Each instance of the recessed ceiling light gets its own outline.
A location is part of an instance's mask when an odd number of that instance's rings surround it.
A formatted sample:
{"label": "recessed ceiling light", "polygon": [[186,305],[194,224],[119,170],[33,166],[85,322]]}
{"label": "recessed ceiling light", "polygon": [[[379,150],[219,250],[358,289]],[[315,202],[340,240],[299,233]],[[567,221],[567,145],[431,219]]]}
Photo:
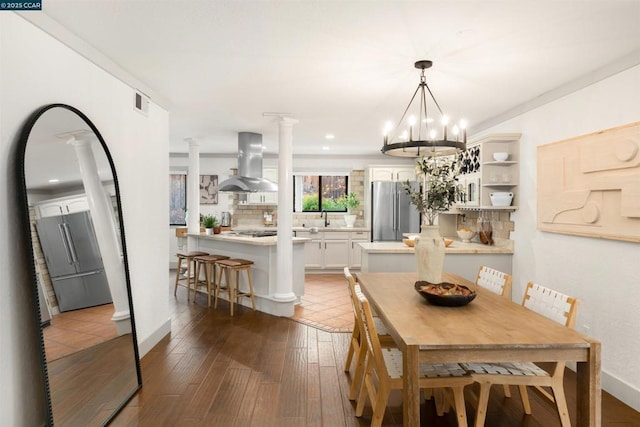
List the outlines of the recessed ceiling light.
{"label": "recessed ceiling light", "polygon": [[335,139],[335,135],[330,133],[329,133],[325,135],[325,137],[327,140],[331,140]]}
{"label": "recessed ceiling light", "polygon": [[322,146],[322,150],[326,151],[330,150],[330,147],[328,146]]}
{"label": "recessed ceiling light", "polygon": [[48,182],[51,183],[58,183],[59,181],[59,179],[49,179]]}

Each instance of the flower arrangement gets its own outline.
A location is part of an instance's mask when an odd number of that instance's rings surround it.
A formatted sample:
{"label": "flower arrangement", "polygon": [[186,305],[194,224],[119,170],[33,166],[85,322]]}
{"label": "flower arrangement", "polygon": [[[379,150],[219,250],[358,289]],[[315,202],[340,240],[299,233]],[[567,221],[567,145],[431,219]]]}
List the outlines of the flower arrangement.
{"label": "flower arrangement", "polygon": [[440,212],[448,211],[457,199],[460,191],[457,177],[459,173],[459,164],[454,156],[434,157],[436,156],[423,156],[417,163],[416,168],[419,175],[422,179],[422,186],[417,190],[411,187],[409,181],[403,184],[404,189],[410,197],[411,201],[422,214],[423,224],[428,225],[433,225],[437,216]]}

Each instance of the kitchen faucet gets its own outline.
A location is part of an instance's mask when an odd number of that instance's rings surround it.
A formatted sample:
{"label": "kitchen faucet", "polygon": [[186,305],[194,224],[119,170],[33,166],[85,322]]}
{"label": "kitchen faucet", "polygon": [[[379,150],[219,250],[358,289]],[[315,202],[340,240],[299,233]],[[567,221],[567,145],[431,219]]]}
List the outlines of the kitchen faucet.
{"label": "kitchen faucet", "polygon": [[323,209],[321,212],[321,218],[322,218],[324,214],[324,227],[327,227],[329,224],[330,226],[330,221],[328,219],[328,213],[327,211]]}

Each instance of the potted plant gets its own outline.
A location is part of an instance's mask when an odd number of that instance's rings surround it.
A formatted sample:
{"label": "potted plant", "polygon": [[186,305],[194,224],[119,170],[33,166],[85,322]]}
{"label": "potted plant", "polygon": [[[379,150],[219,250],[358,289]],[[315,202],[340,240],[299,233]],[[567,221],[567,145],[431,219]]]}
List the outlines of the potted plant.
{"label": "potted plant", "polygon": [[422,216],[421,232],[415,244],[415,252],[419,279],[432,283],[440,283],[444,259],[445,245],[435,221],[440,212],[448,211],[457,199],[460,192],[458,182],[459,166],[455,156],[440,157],[430,156],[424,156],[417,163],[417,172],[423,183],[418,188],[412,187],[408,181],[403,185],[412,202],[420,212]]}
{"label": "potted plant", "polygon": [[344,195],[339,201],[339,204],[346,209],[348,213],[344,215],[345,222],[347,227],[351,228],[355,225],[356,215],[351,211],[357,208],[361,204],[354,192],[352,192]]}
{"label": "potted plant", "polygon": [[214,234],[214,228],[217,224],[217,219],[215,216],[211,215],[207,215],[203,217],[203,219],[202,223],[205,228],[205,234],[210,235]]}

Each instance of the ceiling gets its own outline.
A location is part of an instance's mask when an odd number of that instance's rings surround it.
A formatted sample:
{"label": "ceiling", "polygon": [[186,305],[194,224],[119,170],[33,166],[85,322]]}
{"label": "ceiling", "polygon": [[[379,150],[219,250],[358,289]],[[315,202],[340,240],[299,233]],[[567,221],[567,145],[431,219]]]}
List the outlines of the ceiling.
{"label": "ceiling", "polygon": [[[238,131],[262,132],[267,153],[277,153],[278,135],[277,118],[263,116],[268,112],[286,113],[300,121],[294,127],[293,155],[379,155],[385,121],[398,121],[419,81],[419,71],[412,66],[416,60],[431,59],[435,65],[427,71],[427,81],[443,110],[453,118],[465,118],[471,135],[515,111],[562,92],[562,88],[575,87],[576,80],[587,83],[640,62],[640,0],[559,1],[411,1],[389,0],[365,1],[259,1],[49,0],[43,4],[43,12],[102,53],[144,84],[151,98],[170,111],[170,152],[188,152],[187,138],[199,139],[203,153],[236,153]],[[327,133],[335,135],[333,141],[325,138]]]}

